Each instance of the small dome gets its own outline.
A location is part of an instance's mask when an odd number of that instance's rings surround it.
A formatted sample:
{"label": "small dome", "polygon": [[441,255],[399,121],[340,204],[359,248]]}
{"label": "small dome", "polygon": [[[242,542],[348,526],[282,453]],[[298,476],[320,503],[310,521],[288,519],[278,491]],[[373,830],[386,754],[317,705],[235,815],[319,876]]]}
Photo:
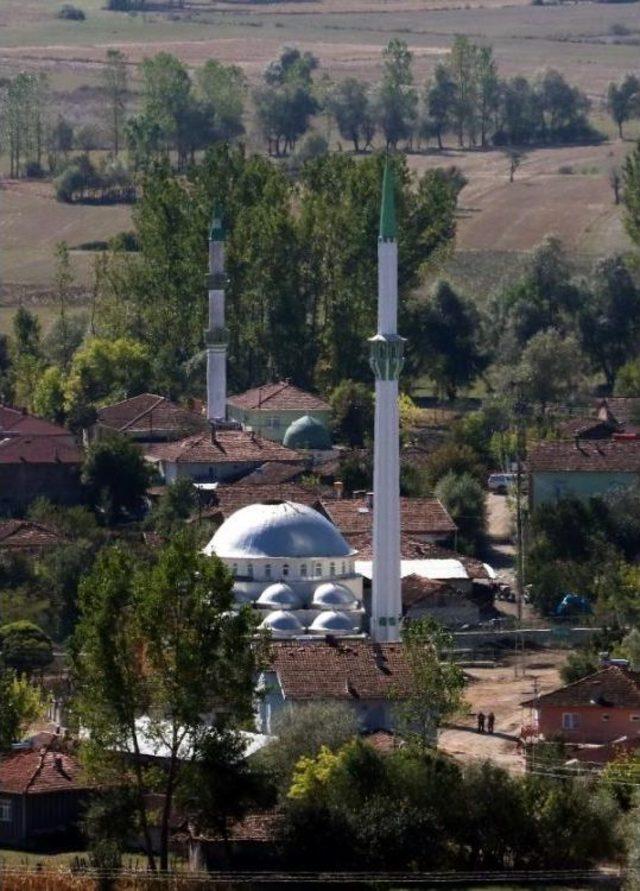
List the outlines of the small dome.
{"label": "small dome", "polygon": [[326,582],[316,587],[313,596],[313,606],[323,609],[350,609],[357,605],[357,599],[351,590],[345,586],[334,582]]}
{"label": "small dome", "polygon": [[274,637],[289,637],[299,635],[304,633],[304,628],[300,622],[294,614],[285,610],[278,610],[268,614],[259,626],[261,629],[270,631]]}
{"label": "small dome", "polygon": [[309,629],[310,633],[341,635],[351,634],[358,630],[359,623],[356,624],[350,616],[344,612],[330,611],[326,611],[319,614],[312,623]]}
{"label": "small dome", "polygon": [[301,607],[301,600],[289,585],[282,583],[274,583],[265,588],[257,599],[258,606],[268,607],[281,610],[284,609],[295,609]]}
{"label": "small dome", "polygon": [[224,559],[245,559],[269,557],[278,558],[315,558],[352,556],[354,552],[335,525],[317,511],[306,505],[286,501],[253,504],[236,511],[222,524],[204,550],[208,556],[214,554]]}
{"label": "small dome", "polygon": [[309,415],[305,415],[290,424],[285,433],[283,441],[284,446],[294,449],[326,450],[331,449],[331,439],[328,431],[322,423]]}

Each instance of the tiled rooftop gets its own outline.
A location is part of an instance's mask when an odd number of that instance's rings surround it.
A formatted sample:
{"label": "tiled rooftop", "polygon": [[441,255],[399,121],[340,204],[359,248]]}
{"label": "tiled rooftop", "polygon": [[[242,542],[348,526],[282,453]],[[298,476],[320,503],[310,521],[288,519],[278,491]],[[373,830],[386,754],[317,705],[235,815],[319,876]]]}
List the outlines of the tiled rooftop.
{"label": "tiled rooftop", "polygon": [[207,423],[204,417],[177,404],[164,397],[149,393],[144,393],[98,410],[98,420],[101,425],[123,432],[134,433],[138,436],[166,434],[180,436],[207,428]]}
{"label": "tiled rooftop", "polygon": [[316,395],[301,389],[287,381],[281,381],[276,383],[272,383],[248,390],[243,393],[228,397],[228,403],[235,407],[250,410],[263,409],[267,411],[292,410],[309,411],[330,411],[330,407],[326,401]]}
{"label": "tiled rooftop", "polygon": [[278,461],[301,464],[303,459],[294,451],[285,447],[278,443],[248,432],[231,430],[218,430],[214,438],[210,432],[197,434],[175,442],[159,443],[151,443],[145,447],[145,455],[150,458],[180,463],[201,463],[205,464],[265,462]]}
{"label": "tiled rooftop", "polygon": [[535,707],[542,705],[565,707],[594,706],[640,709],[640,674],[618,666],[609,666],[597,672],[542,696],[537,699],[527,701],[522,705]]}

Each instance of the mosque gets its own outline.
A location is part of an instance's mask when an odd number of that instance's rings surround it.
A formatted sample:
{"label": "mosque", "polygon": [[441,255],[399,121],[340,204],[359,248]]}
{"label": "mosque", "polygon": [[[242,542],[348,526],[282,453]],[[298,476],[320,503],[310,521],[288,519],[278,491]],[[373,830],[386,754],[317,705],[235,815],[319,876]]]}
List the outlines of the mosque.
{"label": "mosque", "polygon": [[[243,507],[224,521],[204,550],[207,555],[216,555],[225,563],[235,580],[233,589],[237,605],[250,604],[261,613],[261,627],[270,631],[273,638],[286,639],[369,636],[379,643],[399,641],[401,613],[398,378],[403,364],[404,339],[397,334],[397,254],[394,177],[392,169],[386,164],[383,179],[378,246],[378,332],[370,339],[371,363],[376,383],[374,450],[373,565],[370,615],[364,615],[362,577],[355,570],[356,553],[333,523],[311,507],[291,502],[262,502]],[[228,421],[226,385],[227,343],[225,324],[225,233],[221,212],[216,208],[209,235],[209,327],[207,331],[207,417],[213,431],[238,427],[238,421]],[[308,419],[288,439],[309,435],[307,428],[318,423]]]}

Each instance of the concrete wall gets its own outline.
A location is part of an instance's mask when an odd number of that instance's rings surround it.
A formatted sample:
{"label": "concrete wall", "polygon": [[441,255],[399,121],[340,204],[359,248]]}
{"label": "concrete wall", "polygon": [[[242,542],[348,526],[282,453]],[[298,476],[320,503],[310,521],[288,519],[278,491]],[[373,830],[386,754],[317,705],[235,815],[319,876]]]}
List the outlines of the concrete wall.
{"label": "concrete wall", "polygon": [[[640,709],[634,710],[619,708],[608,708],[599,706],[571,707],[543,706],[537,711],[538,727],[546,739],[561,737],[568,742],[581,743],[603,743],[610,742],[623,736],[640,737]],[[565,714],[577,715],[578,726],[574,729],[563,728],[563,718]]]}
{"label": "concrete wall", "polygon": [[563,497],[576,497],[586,499],[593,496],[601,496],[620,488],[627,488],[637,482],[639,475],[628,472],[607,473],[601,472],[534,472],[531,476],[531,499],[534,507],[546,502],[555,501]]}
{"label": "concrete wall", "polygon": [[331,411],[312,411],[296,410],[278,411],[260,410],[247,410],[238,408],[228,403],[227,412],[229,419],[239,421],[244,427],[248,426],[270,440],[281,442],[290,424],[302,417],[307,415],[319,421],[328,429],[331,421]]}
{"label": "concrete wall", "polygon": [[420,618],[426,616],[431,617],[444,626],[450,628],[467,624],[474,624],[480,621],[480,607],[468,601],[464,601],[441,606],[434,606],[418,604],[407,611],[406,618]]}
{"label": "concrete wall", "polygon": [[218,464],[190,463],[182,462],[178,463],[161,460],[158,464],[159,471],[166,484],[172,484],[179,478],[188,478],[198,482],[214,482],[233,481],[251,472],[261,465],[262,461],[233,463],[227,462]]}
{"label": "concrete wall", "polygon": [[21,463],[0,465],[0,510],[5,511],[23,510],[38,497],[44,497],[55,503],[69,505],[81,503],[83,494],[80,479],[80,465],[56,463],[38,464]]}

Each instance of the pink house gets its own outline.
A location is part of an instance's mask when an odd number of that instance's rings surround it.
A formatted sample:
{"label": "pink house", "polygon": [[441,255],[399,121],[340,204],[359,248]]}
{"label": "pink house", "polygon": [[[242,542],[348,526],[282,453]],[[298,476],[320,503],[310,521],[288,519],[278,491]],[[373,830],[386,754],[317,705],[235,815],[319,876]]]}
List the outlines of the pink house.
{"label": "pink house", "polygon": [[640,673],[616,666],[609,666],[593,674],[535,699],[526,701],[521,704],[535,711],[538,731],[546,740],[561,738],[569,743],[586,744],[604,744],[625,738],[630,742],[640,738]]}

